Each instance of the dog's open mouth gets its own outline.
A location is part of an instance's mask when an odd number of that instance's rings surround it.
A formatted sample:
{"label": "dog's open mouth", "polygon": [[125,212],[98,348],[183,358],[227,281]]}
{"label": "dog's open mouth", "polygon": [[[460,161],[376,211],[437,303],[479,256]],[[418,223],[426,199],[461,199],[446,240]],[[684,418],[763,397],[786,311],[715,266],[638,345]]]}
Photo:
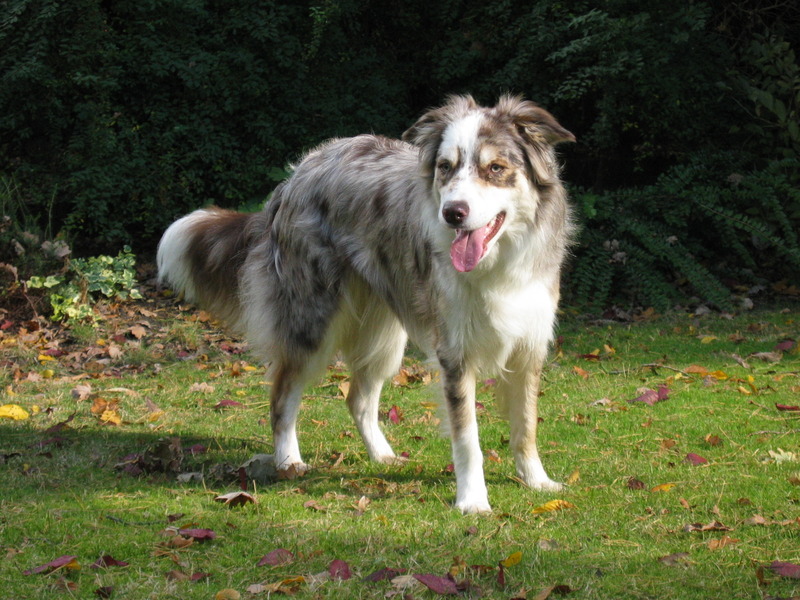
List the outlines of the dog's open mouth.
{"label": "dog's open mouth", "polygon": [[469,231],[461,229],[457,230],[455,239],[451,246],[450,255],[453,266],[460,272],[468,272],[473,270],[486,253],[489,243],[499,231],[504,221],[506,213],[502,211],[483,227]]}

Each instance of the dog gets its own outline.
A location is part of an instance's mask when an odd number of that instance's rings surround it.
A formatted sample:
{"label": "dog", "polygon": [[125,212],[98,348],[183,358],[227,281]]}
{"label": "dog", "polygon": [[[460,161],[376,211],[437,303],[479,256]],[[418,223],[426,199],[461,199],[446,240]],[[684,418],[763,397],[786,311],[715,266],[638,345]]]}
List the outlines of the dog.
{"label": "dog", "polygon": [[546,110],[517,96],[502,96],[494,107],[480,107],[471,96],[451,96],[442,107],[429,110],[398,140],[372,135],[332,140],[309,152],[277,188],[260,213],[246,214],[214,208],[197,210],[174,222],[165,232],[158,247],[159,279],[223,319],[246,337],[252,349],[271,367],[271,420],[276,468],[305,472],[295,429],[303,391],[310,379],[320,374],[336,351],[341,351],[352,372],[346,402],[371,460],[392,464],[399,461],[379,426],[379,398],[384,381],[398,371],[408,338],[439,361],[456,477],[455,506],[464,513],[490,512],[476,417],[475,387],[478,374],[498,374],[497,404],[510,422],[510,442],[519,479],[535,490],[562,489],[544,472],[536,442],[540,374],[553,336],[561,272],[574,225],[553,147],[576,139]]}

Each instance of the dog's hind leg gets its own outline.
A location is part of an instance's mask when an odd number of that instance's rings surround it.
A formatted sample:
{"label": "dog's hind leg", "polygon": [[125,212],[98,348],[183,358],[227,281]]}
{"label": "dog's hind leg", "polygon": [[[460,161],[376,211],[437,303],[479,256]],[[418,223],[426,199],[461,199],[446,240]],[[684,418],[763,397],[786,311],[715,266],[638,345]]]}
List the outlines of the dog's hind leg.
{"label": "dog's hind leg", "polygon": [[379,407],[380,393],[385,380],[398,371],[407,339],[405,331],[393,313],[378,298],[368,298],[366,306],[360,316],[350,323],[343,345],[345,358],[350,365],[352,374],[347,400],[348,409],[364,442],[370,459],[374,461],[392,464],[402,462],[395,454],[379,425]]}
{"label": "dog's hind leg", "polygon": [[507,411],[510,424],[510,443],[515,460],[517,473],[520,479],[532,489],[550,491],[559,491],[563,485],[549,478],[543,466],[538,452],[537,439],[539,387],[543,361],[528,356],[523,352],[519,352],[512,357],[507,366],[508,370],[500,381],[497,388],[498,399]]}
{"label": "dog's hind leg", "polygon": [[273,373],[270,416],[273,436],[275,467],[280,471],[294,468],[298,474],[304,473],[308,468],[301,456],[297,437],[296,426],[305,380],[302,376],[301,370],[292,365],[283,364],[276,367]]}

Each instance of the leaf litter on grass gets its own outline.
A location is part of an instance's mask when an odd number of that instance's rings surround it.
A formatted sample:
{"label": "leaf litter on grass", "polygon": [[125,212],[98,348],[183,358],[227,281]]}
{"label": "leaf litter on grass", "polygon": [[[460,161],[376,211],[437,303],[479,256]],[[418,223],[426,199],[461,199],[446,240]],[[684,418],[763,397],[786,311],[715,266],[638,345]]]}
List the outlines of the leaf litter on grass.
{"label": "leaf litter on grass", "polygon": [[[723,354],[714,354],[714,361],[695,356],[683,361],[679,361],[663,352],[662,362],[688,373],[688,378],[674,371],[665,379],[663,372],[659,371],[661,377],[654,376],[651,368],[639,377],[629,379],[622,375],[609,374],[603,368],[615,368],[627,359],[630,352],[626,344],[613,342],[607,345],[615,350],[613,354],[602,352],[601,344],[594,342],[582,353],[594,356],[580,359],[583,365],[590,364],[592,386],[598,388],[599,394],[593,397],[599,397],[601,392],[603,396],[609,399],[609,404],[597,406],[597,411],[588,422],[589,427],[584,427],[576,447],[587,445],[592,451],[591,436],[605,435],[605,431],[614,432],[611,420],[617,418],[631,421],[630,416],[636,413],[649,415],[646,419],[647,427],[639,428],[639,423],[633,423],[632,427],[641,432],[644,440],[646,435],[655,440],[652,446],[643,445],[640,441],[638,446],[626,439],[632,430],[625,431],[615,439],[609,438],[610,446],[593,447],[596,456],[611,457],[629,444],[631,448],[638,448],[644,460],[640,460],[637,456],[629,472],[622,471],[623,475],[619,488],[636,500],[644,502],[652,512],[645,512],[654,523],[656,519],[665,520],[677,518],[675,510],[685,514],[692,514],[689,518],[684,517],[666,529],[676,533],[664,534],[690,537],[680,531],[680,523],[696,522],[702,526],[711,522],[704,511],[701,493],[706,480],[712,481],[718,469],[730,471],[730,464],[736,461],[744,463],[748,460],[740,448],[748,448],[747,452],[756,451],[758,457],[763,457],[765,461],[761,466],[765,469],[788,469],[795,461],[790,457],[798,455],[798,449],[785,441],[786,437],[785,432],[790,432],[797,424],[790,419],[796,418],[792,409],[797,407],[796,395],[787,394],[786,390],[798,385],[796,375],[791,375],[793,361],[797,360],[793,349],[786,351],[775,348],[776,344],[781,344],[786,336],[773,335],[774,339],[757,342],[763,345],[757,352],[780,352],[781,360],[777,362],[759,360],[756,352],[749,348],[740,350],[741,355],[753,363],[747,367],[742,366],[732,358],[722,360]],[[20,395],[9,396],[12,403],[30,412],[31,418],[17,422],[7,419],[0,419],[0,423],[13,427],[20,426],[32,427],[40,434],[44,434],[36,444],[43,444],[34,451],[49,447],[50,451],[57,452],[63,449],[80,451],[82,444],[81,437],[87,428],[99,428],[102,423],[99,417],[104,411],[94,415],[90,411],[90,406],[94,404],[93,395],[107,401],[106,409],[110,409],[120,417],[119,424],[102,425],[104,431],[125,433],[152,425],[157,426],[162,424],[165,416],[170,417],[169,413],[176,410],[165,396],[159,395],[149,401],[156,407],[151,410],[146,404],[146,396],[137,400],[123,393],[117,395],[108,391],[120,377],[138,377],[146,372],[148,377],[159,377],[169,356],[177,356],[188,366],[194,368],[206,385],[214,388],[213,392],[204,394],[200,392],[194,394],[201,408],[208,410],[214,405],[232,397],[239,398],[236,394],[231,392],[228,384],[229,378],[238,380],[250,373],[242,364],[237,364],[236,360],[225,360],[225,356],[240,358],[241,345],[233,346],[239,342],[233,342],[223,334],[219,334],[210,330],[200,334],[196,341],[188,344],[182,341],[171,340],[167,338],[167,329],[165,325],[164,316],[168,314],[166,309],[157,308],[152,312],[161,316],[145,316],[150,325],[139,324],[143,317],[141,313],[135,310],[127,318],[122,314],[127,309],[115,308],[110,313],[111,331],[87,340],[83,348],[77,348],[63,341],[59,341],[59,332],[43,333],[30,330],[22,334],[29,336],[22,344],[28,344],[33,351],[30,360],[14,359],[15,365],[10,372],[9,384],[11,393]],[[313,528],[317,518],[323,518],[325,525],[319,529],[319,534],[324,535],[326,525],[348,531],[349,525],[348,519],[355,519],[361,497],[372,501],[365,516],[363,506],[361,511],[362,518],[373,518],[377,528],[390,529],[393,525],[395,518],[404,518],[403,512],[411,511],[408,507],[418,503],[421,508],[425,506],[420,500],[424,493],[429,499],[435,496],[424,492],[424,488],[431,488],[432,480],[441,477],[446,486],[453,476],[439,466],[432,472],[426,465],[424,470],[414,471],[414,482],[401,478],[395,478],[396,473],[376,470],[376,478],[353,479],[348,472],[343,476],[342,485],[349,495],[345,500],[326,499],[321,495],[314,497],[306,496],[300,505],[311,500],[321,506],[327,506],[328,510],[324,513],[316,510],[307,510],[308,516],[294,515],[295,524],[288,525],[289,529],[295,527],[297,522],[303,522]],[[758,559],[759,564],[767,566],[774,556],[759,555],[756,549],[759,545],[751,541],[759,539],[758,531],[769,526],[779,534],[785,532],[789,534],[797,526],[791,519],[789,507],[785,508],[784,512],[772,501],[765,500],[753,492],[739,492],[730,501],[735,503],[737,495],[750,495],[753,499],[754,507],[742,516],[720,518],[724,522],[737,526],[736,534],[720,531],[699,531],[693,534],[699,545],[693,548],[684,562],[680,557],[675,559],[677,565],[691,565],[691,569],[702,568],[702,560],[698,560],[697,547],[700,551],[729,552],[732,548],[749,559]],[[182,458],[175,449],[169,450],[170,442],[157,442],[150,438],[145,442],[133,442],[141,459],[147,454],[147,468],[142,470],[141,488],[144,490],[165,480],[174,481],[173,476],[190,468],[206,469],[208,465],[204,463],[201,455],[186,451],[190,444],[183,435],[171,435],[169,430],[164,430],[162,439],[167,440],[176,437],[181,440]],[[768,407],[775,421],[766,421],[757,427],[768,432],[774,431],[779,433],[760,433],[751,437],[745,437],[727,428],[725,424],[706,427],[704,431],[697,433],[690,439],[684,431],[670,420],[679,405],[681,410],[689,411],[695,421],[704,419],[708,413],[709,422],[713,422],[713,412],[722,413],[722,400],[708,409],[702,404],[704,413],[700,413],[691,403],[685,401],[686,394],[693,394],[695,390],[708,394],[720,394],[708,396],[714,400],[718,398],[725,401],[731,420],[741,415],[758,418],[764,415],[764,406]],[[423,546],[414,557],[417,568],[411,569],[412,573],[444,579],[430,579],[446,587],[448,585],[442,580],[449,580],[448,576],[452,577],[457,583],[466,580],[472,585],[483,588],[490,595],[498,590],[499,564],[510,556],[503,552],[495,551],[497,555],[496,562],[488,561],[491,565],[484,565],[485,571],[475,571],[459,570],[454,576],[449,572],[443,572],[436,568],[425,568],[427,558],[434,565],[437,550]],[[573,481],[573,486],[570,490],[570,496],[563,496],[581,506],[580,514],[588,519],[597,519],[598,513],[601,509],[599,499],[603,498],[615,475],[609,476],[599,469],[597,463],[591,462],[595,459],[587,452],[585,461],[581,460],[579,466],[581,475],[580,480]],[[325,552],[323,548],[305,548],[303,552],[298,553],[299,559],[291,565],[285,567],[277,566],[276,570],[286,569],[287,573],[280,573],[274,578],[270,578],[266,585],[271,585],[275,593],[296,593],[305,587],[332,585],[329,569],[321,570],[319,565],[315,568],[305,567],[316,553]],[[419,420],[414,411],[417,404],[412,405],[406,402],[404,394],[426,384],[424,380],[408,381],[408,374],[401,373],[392,390],[399,395],[392,396],[382,414],[388,435],[393,431],[403,428],[404,432],[413,427],[422,430],[430,426],[430,423]],[[568,428],[580,425],[577,421],[571,419],[574,411],[566,414],[567,419],[561,422],[554,407],[562,405],[557,399],[553,402],[553,396],[560,393],[559,384],[552,380],[545,387],[545,396],[542,414],[545,424],[542,428],[543,451],[556,458],[556,464],[560,464],[558,456],[564,452],[562,446],[550,446],[547,441],[549,435],[558,440],[554,431],[569,432]],[[532,518],[521,515],[532,506],[541,506],[553,499],[545,496],[535,496],[536,500],[531,502],[521,511],[517,510],[516,517],[505,517],[503,503],[514,505],[508,500],[501,500],[498,505],[500,510],[488,522],[498,525],[497,535],[502,538],[504,531],[510,530],[511,524],[516,523],[514,541],[530,540],[532,533],[524,530],[531,527]],[[78,391],[78,398],[69,398],[77,404],[67,404],[62,402],[60,406],[56,404],[52,417],[43,413],[35,414],[31,411],[34,396],[31,390],[41,394],[42,386],[46,385],[66,386],[68,390],[66,395],[70,396],[69,390],[76,389],[80,386],[86,386],[90,389],[83,388],[83,392]],[[542,598],[557,594],[555,582],[539,581],[532,581],[526,573],[526,570],[513,567],[502,567],[507,586],[513,589],[522,589],[522,583],[518,587],[514,579],[524,577],[527,591],[519,594],[519,597],[525,597],[529,600],[533,597]],[[231,541],[223,536],[215,538],[212,543],[198,544],[193,537],[187,537],[176,533],[174,538],[181,537],[183,546],[176,545],[164,550],[174,553],[194,553],[201,554],[226,547]],[[716,352],[726,344],[727,334],[708,330],[693,334],[692,341],[707,352],[712,349]],[[495,454],[488,454],[487,468],[504,470],[510,466],[510,460],[503,460],[507,455],[507,450],[503,447],[507,442],[501,441],[500,446],[492,447],[491,435],[487,438],[486,447],[487,454],[491,449]],[[328,548],[329,556],[326,563],[329,567],[335,559],[345,561],[352,573],[358,573],[361,568],[367,573],[376,566],[372,560],[350,556],[335,556],[335,552]],[[149,343],[154,352],[149,359],[151,367],[125,363],[126,356],[134,352],[140,352]],[[568,532],[571,525],[559,522],[558,517],[555,523],[543,523],[543,532],[550,538],[558,538],[563,547],[560,551],[556,545],[554,552],[566,551],[564,539],[550,531],[552,527],[565,528]],[[229,512],[222,503],[214,504],[210,495],[207,499],[207,504],[216,508],[210,510],[224,510],[225,518],[232,520],[234,514],[237,518],[240,514],[244,515],[243,523],[250,522],[250,510]],[[483,393],[488,394],[487,398],[481,398],[481,403],[486,404],[488,410],[479,412],[482,421],[490,421],[494,418],[490,406],[491,396],[494,392],[494,386],[487,386]],[[283,490],[280,483],[276,484],[270,482],[267,486],[278,485],[274,488],[260,488],[260,492],[265,494],[269,505],[273,498],[281,502],[284,497],[275,495],[277,491]],[[401,554],[393,554],[388,550],[390,561],[387,573],[394,576],[382,580],[384,586],[391,585],[385,582],[403,575],[399,566],[392,568],[391,561],[392,555],[397,560]],[[628,404],[630,398],[636,399],[646,392],[635,394],[618,391],[622,389],[632,390],[638,387],[643,387],[651,392],[648,397],[636,403]],[[660,482],[676,481],[680,487],[680,494],[648,494],[646,490],[665,491],[675,485],[671,483],[652,486]],[[768,575],[778,579],[792,581],[791,577],[782,574],[793,572],[777,566],[775,570],[764,568]],[[190,312],[177,313],[176,320],[195,324],[192,326],[204,326],[209,323],[201,319],[191,320]],[[628,490],[623,483],[632,475],[638,475],[643,479],[651,480],[649,485],[631,486]],[[339,457],[352,456],[347,448],[337,447],[330,445],[324,448],[323,455],[327,458],[334,449]],[[97,558],[97,554],[88,555],[80,552],[70,552],[71,548],[64,547],[65,551],[76,556],[79,561],[89,563]],[[185,398],[189,397],[189,391],[191,384],[198,383],[197,379],[184,378],[179,392]],[[707,460],[699,470],[703,474],[693,475],[693,462],[689,455],[695,455]],[[576,406],[577,399],[583,400],[585,390],[572,393],[574,397],[563,399],[563,406]],[[219,409],[228,409],[219,416],[223,419],[241,411],[242,407],[231,405],[223,406]],[[313,490],[318,483],[313,481],[309,482],[300,479],[288,485]],[[152,385],[148,380],[143,379],[139,381],[140,388],[136,384],[124,383],[128,388],[139,391]],[[190,581],[193,574],[212,570],[204,567],[200,572],[178,566],[177,570],[189,577],[186,581]],[[537,567],[537,572],[558,571],[558,567],[550,562]],[[253,550],[248,560],[242,559],[252,567],[258,560],[258,556],[264,554],[262,549],[261,553]],[[258,507],[258,522],[271,513],[271,507]],[[621,405],[629,410],[627,414],[623,411],[612,412],[603,410],[612,404]],[[318,427],[323,429],[335,422],[327,417],[317,419]],[[793,560],[795,556],[786,552],[786,545],[782,545],[783,552],[776,550],[775,556],[784,556],[787,561]],[[574,577],[577,584],[586,579],[578,570],[570,569],[570,577]],[[672,439],[677,444],[663,449],[658,444],[658,439]],[[276,541],[294,549],[295,547],[285,543],[291,536],[282,534],[278,531]],[[632,519],[630,527],[633,536],[642,534],[643,530]],[[423,432],[425,435],[419,436],[420,440],[416,443],[429,443],[426,438],[433,440],[436,434]],[[767,338],[775,328],[763,327],[758,334]],[[391,509],[400,501],[405,508],[396,515],[392,514]],[[712,342],[703,345],[696,335],[717,338]],[[728,484],[725,488],[725,495],[735,494],[736,484]],[[447,523],[442,521],[432,523],[437,530],[446,531]],[[613,524],[600,522],[598,533],[602,533],[605,528],[613,528]],[[358,578],[354,576],[349,579],[338,581],[352,585],[357,585]],[[796,485],[791,483],[791,471],[782,480],[784,486]],[[668,391],[667,398],[658,399],[659,390],[663,387]],[[705,437],[711,435],[708,431],[713,431],[720,442],[708,441]],[[155,421],[148,421],[147,415],[158,414],[159,410],[163,414]],[[131,405],[135,402],[141,404],[141,412],[131,411]],[[185,523],[183,530],[202,529],[202,527]],[[567,467],[562,467],[564,473],[577,471],[574,464]],[[559,372],[556,366],[550,372],[551,379],[556,379]],[[572,375],[578,384],[585,385],[586,379]],[[780,442],[769,444],[766,440],[778,435]],[[747,404],[735,403],[729,394],[733,394]],[[444,512],[449,509],[444,505],[448,498],[444,498],[444,502],[437,508]],[[703,365],[702,371],[693,372],[692,365]],[[604,512],[607,508],[612,515],[615,507],[610,505],[601,507]],[[36,404],[41,404],[43,411],[47,409],[47,404],[36,398]],[[393,407],[396,408],[395,415],[403,418],[395,420],[390,413]],[[76,577],[79,572],[75,570],[69,577],[75,581],[80,581]],[[200,489],[195,486],[187,484],[182,490]],[[644,400],[652,398],[652,392],[655,392],[655,401],[651,404]],[[10,331],[16,336],[18,331],[15,326],[4,331]],[[177,461],[178,469],[168,467],[173,461]],[[520,495],[527,492],[520,489],[514,491],[514,495]],[[780,372],[774,373],[769,371],[779,365]],[[503,592],[502,597],[507,598],[514,592]],[[775,402],[770,402],[772,395],[781,392],[781,396],[774,396]],[[209,348],[213,348],[217,356],[209,355]],[[218,495],[226,495],[216,490],[208,492]],[[670,547],[661,553],[669,557]],[[757,340],[746,339],[744,343],[756,343]],[[205,522],[206,518],[195,518],[194,521]],[[792,497],[790,492],[784,491],[784,497]],[[566,370],[572,373],[570,365],[565,363]],[[489,493],[497,493],[493,489],[498,486],[492,485]],[[593,398],[588,398],[581,406],[585,406]],[[213,528],[219,531],[221,527],[215,523]],[[126,562],[133,562],[126,556],[122,556]],[[759,477],[758,471],[754,471],[753,478]],[[141,569],[141,564],[134,563],[136,569]],[[434,594],[429,588],[422,588],[429,591],[423,593]],[[728,352],[729,357],[732,351],[724,349],[720,352]],[[138,323],[141,329],[131,329]],[[349,438],[345,438],[341,443],[349,443]],[[652,560],[656,562],[658,554],[654,554]],[[421,582],[415,579],[416,585],[423,586]],[[650,364],[651,359],[639,361]],[[244,591],[244,584],[240,582],[240,589]],[[720,501],[723,511],[726,516],[725,507]],[[591,542],[586,542],[590,545],[588,551],[591,555]],[[593,497],[589,499],[586,494],[590,492]],[[486,539],[488,543],[493,544],[490,537]],[[753,520],[745,524],[745,518]],[[443,548],[447,542],[439,542]],[[608,567],[603,567],[607,571],[614,571]],[[729,571],[725,571],[725,577],[729,577]],[[606,381],[616,384],[607,386]],[[608,496],[613,502],[613,493]],[[337,477],[330,481],[338,481],[338,470]],[[413,472],[405,470],[404,475]],[[729,509],[735,515],[741,514]],[[336,440],[335,433],[330,439]],[[40,356],[50,357],[40,360]],[[619,384],[624,380],[624,388]],[[750,404],[751,400],[760,404]],[[754,465],[747,463],[752,470]],[[743,375],[741,369],[747,369]],[[775,481],[775,485],[779,487],[779,482]],[[135,570],[127,569],[131,574]],[[441,464],[446,464],[447,457]],[[231,480],[238,483],[238,478]],[[531,547],[538,547],[534,542]],[[205,439],[201,441],[210,445]],[[327,473],[322,472],[323,479]],[[133,449],[127,446],[126,451]],[[713,541],[715,548],[710,547]],[[325,588],[318,589],[323,593]],[[117,477],[113,473],[110,478]],[[539,522],[547,520],[539,518]],[[295,573],[287,572],[294,569]],[[323,579],[322,573],[327,573]],[[126,323],[125,318],[131,319]],[[663,400],[670,401],[662,404]],[[78,412],[71,412],[76,408]],[[15,447],[10,451],[17,451]],[[364,580],[365,585],[370,583]],[[745,436],[751,431],[747,430]],[[579,501],[575,499],[586,498]],[[600,415],[596,420],[595,415]],[[4,446],[3,451],[8,451]],[[116,400],[116,406],[112,403]],[[748,408],[751,412],[745,412]],[[655,447],[656,451],[650,451]],[[735,540],[741,540],[737,544]],[[682,550],[679,546],[676,550]],[[789,565],[795,564],[789,561]],[[58,576],[57,570],[54,576]],[[156,364],[160,367],[151,366]],[[722,397],[723,393],[728,395]],[[197,407],[191,409],[196,411]],[[508,539],[503,543],[508,543]],[[597,348],[598,352],[593,351]],[[61,441],[56,440],[60,437]]]}

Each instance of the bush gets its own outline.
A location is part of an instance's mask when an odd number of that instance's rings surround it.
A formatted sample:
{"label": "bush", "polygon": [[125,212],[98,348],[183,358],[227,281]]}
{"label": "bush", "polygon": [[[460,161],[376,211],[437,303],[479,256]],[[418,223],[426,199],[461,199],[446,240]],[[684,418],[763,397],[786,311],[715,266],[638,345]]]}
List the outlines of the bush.
{"label": "bush", "polygon": [[[65,237],[78,255],[113,254],[126,243],[141,255],[152,255],[161,232],[176,217],[207,203],[230,207],[260,205],[283,175],[286,164],[323,139],[371,131],[397,137],[425,107],[440,103],[447,93],[470,92],[487,104],[505,92],[522,93],[549,108],[580,142],[564,151],[566,177],[577,192],[586,223],[575,266],[580,301],[607,302],[612,298],[659,298],[662,305],[679,290],[671,276],[686,280],[691,288],[719,305],[728,294],[729,280],[755,280],[765,264],[784,274],[786,264],[771,259],[767,247],[791,257],[796,244],[790,232],[800,229],[791,173],[797,166],[800,68],[794,51],[800,36],[800,12],[790,4],[669,1],[656,4],[620,0],[602,3],[506,0],[489,3],[464,0],[389,2],[385,0],[319,0],[242,3],[235,0],[72,0],[8,0],[0,17],[0,177],[12,182],[26,229]],[[725,160],[711,169],[720,148],[732,148]],[[741,186],[726,178],[740,173]],[[732,243],[739,265],[729,258]]]}
{"label": "bush", "polygon": [[744,293],[750,288],[785,279],[797,282],[800,271],[800,248],[797,225],[800,220],[800,194],[795,160],[772,161],[766,168],[740,172],[736,170],[729,154],[696,156],[693,163],[671,168],[652,186],[598,194],[577,190],[575,195],[584,224],[570,279],[571,300],[593,309],[603,308],[613,301],[644,304],[662,309],[693,295],[702,301],[723,309],[732,307],[731,293]]}
{"label": "bush", "polygon": [[87,320],[94,321],[95,316],[92,306],[100,298],[122,301],[129,299],[140,299],[142,296],[136,288],[135,269],[135,257],[127,246],[115,257],[102,255],[85,259],[75,259],[67,261],[64,269],[60,273],[43,276],[33,276],[25,283],[29,289],[43,289],[47,293],[52,310],[51,318],[56,321],[66,321],[72,324]]}

